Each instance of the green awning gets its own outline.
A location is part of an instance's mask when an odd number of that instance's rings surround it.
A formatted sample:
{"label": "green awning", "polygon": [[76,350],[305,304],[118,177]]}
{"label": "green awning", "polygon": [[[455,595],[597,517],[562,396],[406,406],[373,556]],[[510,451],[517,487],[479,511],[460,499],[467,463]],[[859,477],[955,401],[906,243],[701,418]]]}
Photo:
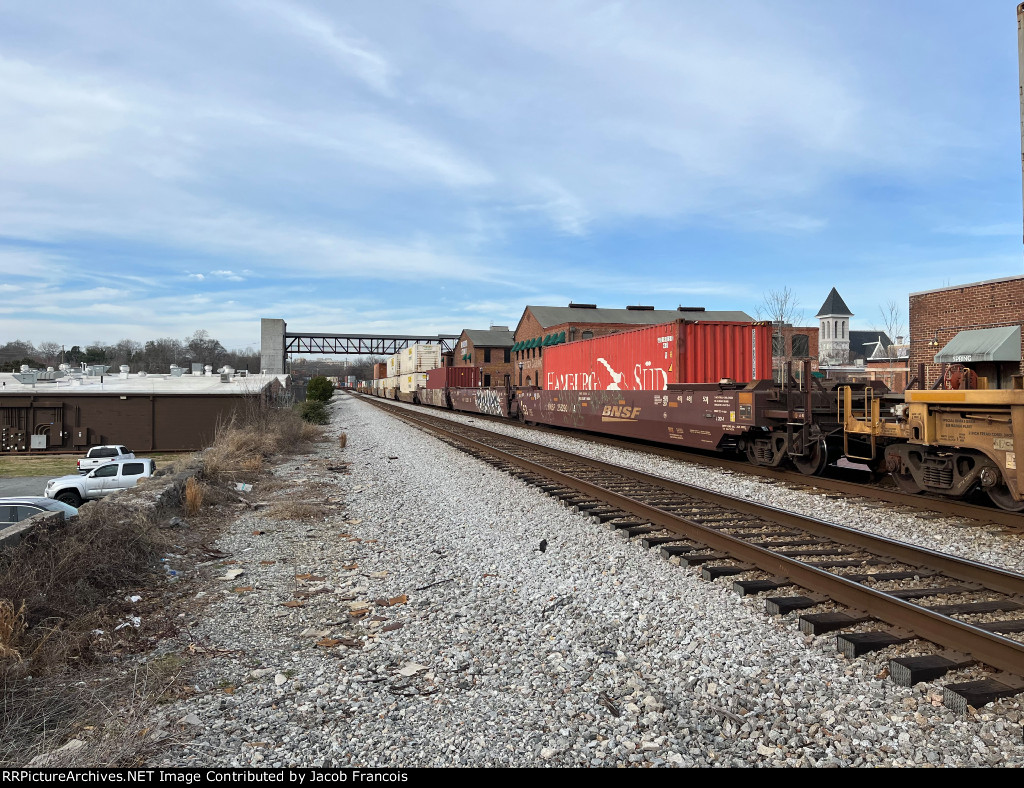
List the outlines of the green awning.
{"label": "green awning", "polygon": [[1021,326],[1006,327],[960,331],[934,358],[934,363],[1008,362],[1020,363],[1021,359]]}

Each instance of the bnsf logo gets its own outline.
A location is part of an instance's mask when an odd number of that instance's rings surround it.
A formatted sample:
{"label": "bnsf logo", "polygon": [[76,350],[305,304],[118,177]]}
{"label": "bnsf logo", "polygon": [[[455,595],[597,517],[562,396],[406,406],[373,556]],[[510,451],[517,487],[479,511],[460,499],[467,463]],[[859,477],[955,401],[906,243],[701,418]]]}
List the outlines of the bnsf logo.
{"label": "bnsf logo", "polygon": [[609,417],[627,419],[638,419],[641,409],[640,407],[620,406],[614,406],[608,405],[603,408],[602,413],[602,417]]}

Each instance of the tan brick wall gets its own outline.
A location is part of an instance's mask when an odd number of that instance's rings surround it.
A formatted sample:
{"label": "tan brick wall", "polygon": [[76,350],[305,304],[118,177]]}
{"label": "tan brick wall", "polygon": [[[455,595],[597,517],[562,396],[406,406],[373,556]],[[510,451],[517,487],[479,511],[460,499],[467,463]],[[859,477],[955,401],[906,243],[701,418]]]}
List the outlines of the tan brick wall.
{"label": "tan brick wall", "polygon": [[1017,325],[1024,323],[1024,276],[1009,279],[945,289],[925,293],[911,294],[909,302],[910,350],[910,377],[916,377],[919,363],[926,364],[926,386],[934,385],[941,373],[941,365],[933,363],[934,357],[959,331]]}

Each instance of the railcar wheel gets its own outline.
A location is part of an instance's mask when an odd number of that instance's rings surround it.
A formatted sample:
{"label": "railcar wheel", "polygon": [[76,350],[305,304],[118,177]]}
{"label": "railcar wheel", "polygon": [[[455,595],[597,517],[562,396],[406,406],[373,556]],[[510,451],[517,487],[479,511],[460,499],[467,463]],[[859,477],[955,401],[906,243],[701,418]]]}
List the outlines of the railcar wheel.
{"label": "railcar wheel", "polygon": [[900,491],[909,494],[920,494],[924,492],[919,486],[911,473],[902,471],[897,469],[890,472],[892,477]]}
{"label": "railcar wheel", "polygon": [[761,464],[760,460],[758,457],[754,442],[747,443],[746,454],[749,463],[756,466]]}
{"label": "railcar wheel", "polygon": [[806,475],[820,475],[827,466],[829,461],[828,452],[824,439],[822,439],[813,443],[809,449],[807,458],[794,456],[789,457],[798,471]]}
{"label": "railcar wheel", "polygon": [[1018,501],[1013,498],[1008,487],[1001,483],[987,490],[988,496],[996,506],[1004,510],[1015,512],[1020,512],[1024,511],[1024,501]]}

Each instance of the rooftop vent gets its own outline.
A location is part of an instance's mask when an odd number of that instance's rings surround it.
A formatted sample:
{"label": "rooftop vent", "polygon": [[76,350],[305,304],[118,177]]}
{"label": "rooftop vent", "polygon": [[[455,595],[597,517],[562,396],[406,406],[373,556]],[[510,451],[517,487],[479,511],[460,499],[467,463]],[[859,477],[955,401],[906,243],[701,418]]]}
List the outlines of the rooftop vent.
{"label": "rooftop vent", "polygon": [[684,312],[702,312],[706,311],[706,307],[684,307],[680,305],[677,307],[677,311]]}
{"label": "rooftop vent", "polygon": [[170,365],[170,373],[172,377],[181,377],[185,370],[177,365]]}
{"label": "rooftop vent", "polygon": [[504,325],[491,325],[490,330],[495,331],[509,331],[509,327]]}
{"label": "rooftop vent", "polygon": [[627,305],[626,308],[627,310],[638,311],[654,311],[654,306],[642,305]]}
{"label": "rooftop vent", "polygon": [[37,381],[38,373],[24,371],[28,367],[22,366],[23,372],[17,373],[13,373],[13,377],[20,383],[27,385],[34,385]]}
{"label": "rooftop vent", "polygon": [[594,304],[585,304],[569,302],[569,308],[586,309],[596,309],[598,305]]}

